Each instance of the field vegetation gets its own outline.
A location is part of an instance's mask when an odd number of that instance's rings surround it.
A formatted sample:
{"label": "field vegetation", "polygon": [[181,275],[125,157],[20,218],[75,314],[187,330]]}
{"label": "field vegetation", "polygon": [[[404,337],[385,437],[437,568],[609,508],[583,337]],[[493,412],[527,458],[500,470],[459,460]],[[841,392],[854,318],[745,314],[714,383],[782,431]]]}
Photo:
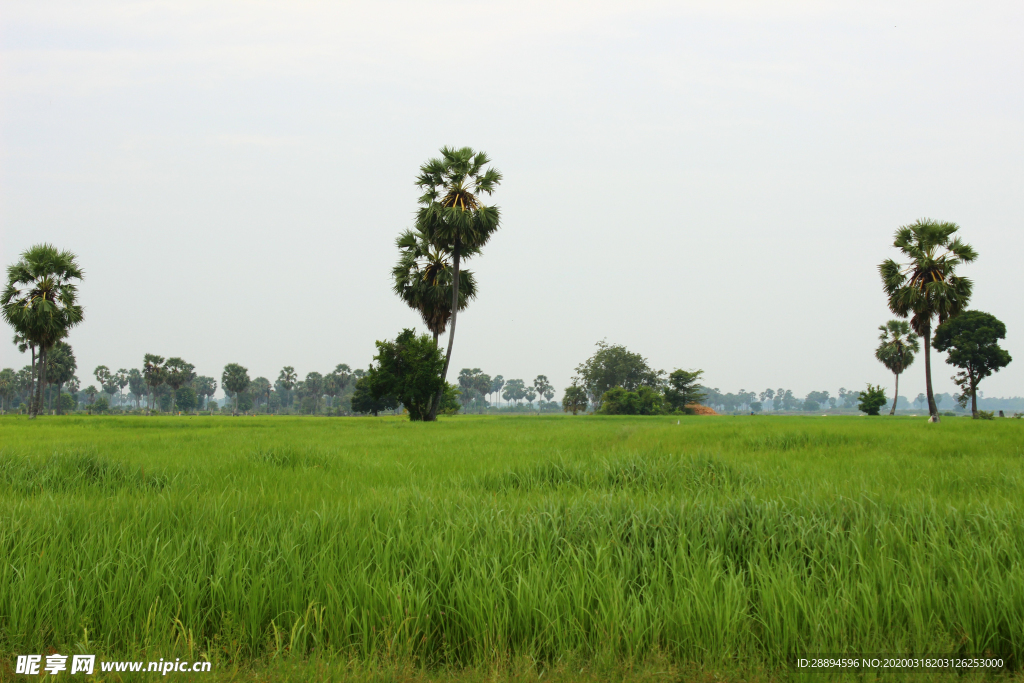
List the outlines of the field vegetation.
{"label": "field vegetation", "polygon": [[59,651],[135,659],[171,657],[212,660],[218,677],[249,671],[268,680],[321,678],[389,671],[380,681],[479,674],[480,680],[565,678],[682,678],[768,680],[795,677],[793,658],[815,653],[989,653],[1004,656],[1014,678],[1024,651],[1024,423],[1014,420],[985,421],[839,417],[453,417],[431,424],[398,418],[182,417],[41,417],[34,420],[0,417],[0,650],[5,654]]}

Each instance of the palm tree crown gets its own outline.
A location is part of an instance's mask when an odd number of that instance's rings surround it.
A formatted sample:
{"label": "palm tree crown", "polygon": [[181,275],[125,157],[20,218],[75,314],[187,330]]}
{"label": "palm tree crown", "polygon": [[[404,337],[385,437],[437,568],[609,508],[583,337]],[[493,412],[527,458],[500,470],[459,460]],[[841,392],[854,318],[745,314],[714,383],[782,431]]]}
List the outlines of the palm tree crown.
{"label": "palm tree crown", "polygon": [[[424,232],[407,230],[395,241],[401,253],[399,259],[392,272],[394,281],[393,290],[407,305],[419,312],[427,328],[433,333],[434,339],[445,332],[451,315],[452,289],[452,269],[450,252],[430,242]],[[464,310],[476,295],[475,277],[471,271],[460,270],[459,310]]]}

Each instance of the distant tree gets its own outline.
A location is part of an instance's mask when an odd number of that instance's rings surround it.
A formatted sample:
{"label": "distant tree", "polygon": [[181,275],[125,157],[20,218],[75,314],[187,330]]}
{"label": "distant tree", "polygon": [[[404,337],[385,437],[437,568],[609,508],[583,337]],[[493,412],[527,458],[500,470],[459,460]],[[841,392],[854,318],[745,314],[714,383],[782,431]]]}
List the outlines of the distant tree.
{"label": "distant tree", "polygon": [[760,413],[762,410],[763,404],[759,401],[753,401],[748,405],[753,413]]}
{"label": "distant tree", "polygon": [[895,384],[893,404],[889,414],[894,416],[899,395],[898,391],[899,377],[912,363],[916,354],[919,350],[918,336],[911,332],[909,322],[894,319],[879,327],[881,333],[879,338],[880,343],[875,352],[876,358],[895,375]]}
{"label": "distant tree", "polygon": [[531,408],[533,403],[537,396],[536,392],[533,388],[529,386],[525,388],[524,397]]}
{"label": "distant tree", "polygon": [[175,404],[178,410],[188,413],[194,411],[197,406],[197,393],[191,385],[186,385],[178,388],[174,394]]}
{"label": "distant tree", "polygon": [[498,394],[499,398],[501,397],[501,392],[504,385],[505,381],[502,375],[498,375],[493,379],[490,391],[490,393],[494,394]]}
{"label": "distant tree", "polygon": [[915,398],[913,402],[919,409],[924,408],[927,404],[927,396],[923,393],[919,393],[919,395]]}
{"label": "distant tree", "polygon": [[113,376],[108,367],[104,365],[95,367],[94,376],[101,388],[105,393],[107,388],[114,388],[113,380]]}
{"label": "distant tree", "polygon": [[759,394],[759,398],[762,404],[766,403],[771,402],[775,395],[775,392],[769,388]]}
{"label": "distant tree", "polygon": [[227,390],[232,392],[234,399],[234,415],[238,415],[239,399],[239,394],[248,390],[250,382],[247,369],[236,363],[231,363],[226,365],[222,374],[221,385]]}
{"label": "distant tree", "polygon": [[460,372],[458,378],[458,383],[460,390],[460,401],[465,412],[470,404],[477,396],[482,396],[482,392],[479,391],[481,375],[483,374],[481,368],[463,368]]}
{"label": "distant tree", "polygon": [[805,411],[812,412],[819,410],[822,405],[827,403],[829,396],[829,391],[811,391],[805,398],[803,408]]}
{"label": "distant tree", "polygon": [[588,405],[587,391],[582,387],[576,385],[572,385],[566,389],[563,396],[562,405],[564,412],[570,412],[575,416],[579,412],[585,412]]}
{"label": "distant tree", "polygon": [[43,394],[46,385],[47,355],[54,344],[66,337],[71,329],[83,320],[83,309],[77,302],[77,283],[84,277],[75,256],[71,251],[59,251],[51,244],[38,244],[21,253],[21,259],[7,268],[7,283],[0,301],[0,312],[5,321],[14,329],[16,336],[33,349],[33,363],[32,370],[35,375],[35,398],[29,400],[29,418],[33,420],[42,408]]}
{"label": "distant tree", "polygon": [[887,403],[884,390],[881,386],[874,386],[869,383],[865,391],[860,393],[858,407],[861,411],[866,413],[870,416],[878,416],[881,407]]}
{"label": "distant tree", "polygon": [[290,405],[292,401],[292,392],[298,379],[297,374],[292,366],[285,366],[280,372],[276,384],[279,391],[283,390],[284,395],[282,401],[286,405]]}
{"label": "distant tree", "polygon": [[817,411],[821,405],[817,402],[809,398],[805,398],[802,407],[804,411],[811,412]]}
{"label": "distant tree", "polygon": [[549,386],[545,391],[543,395],[546,401],[551,402],[555,394],[554,388]]}
{"label": "distant tree", "polygon": [[[553,390],[547,377],[543,375],[538,375],[533,382],[533,387],[537,396],[542,396],[549,391]],[[531,402],[533,400],[528,398]]]}
{"label": "distant tree", "polygon": [[94,385],[90,385],[83,392],[86,396],[86,403],[91,415],[92,405],[96,401],[96,397],[99,392]]}
{"label": "distant tree", "polygon": [[129,371],[123,368],[117,371],[114,375],[113,383],[117,386],[119,394],[119,405],[123,405],[124,401],[123,392],[124,388],[129,385]]}
{"label": "distant tree", "polygon": [[267,407],[267,411],[269,414],[269,406],[270,394],[272,387],[268,379],[262,376],[252,379],[248,391],[253,398],[254,403],[257,407],[262,400]]}
{"label": "distant tree", "polygon": [[666,407],[670,410],[684,410],[687,405],[703,403],[707,395],[699,383],[704,370],[687,371],[679,369],[672,372],[668,378],[668,385],[665,390],[664,399]]}
{"label": "distant tree", "polygon": [[381,411],[388,410],[395,410],[400,405],[397,398],[382,393],[379,399],[374,398],[371,386],[371,377],[363,377],[356,381],[351,401],[352,411],[358,413],[371,414],[376,418]]}
{"label": "distant tree", "polygon": [[515,402],[518,406],[518,401],[526,397],[525,385],[524,381],[520,379],[511,379],[505,383],[502,395],[508,402]]}
{"label": "distant tree", "polygon": [[59,341],[52,346],[50,351],[47,355],[47,365],[46,374],[50,381],[56,386],[58,399],[57,404],[57,413],[62,415],[63,409],[59,399],[63,385],[73,379],[77,368],[77,363],[71,346],[67,342]]}
{"label": "distant tree", "polygon": [[655,415],[662,412],[663,402],[663,395],[646,385],[641,385],[634,391],[628,391],[620,387],[616,387],[606,392],[602,397],[599,413],[607,415]]}
{"label": "distant tree", "polygon": [[101,396],[96,399],[92,406],[92,410],[96,411],[98,413],[103,413],[108,411],[110,407],[109,399],[105,396]]}
{"label": "distant tree", "polygon": [[[147,406],[151,404],[155,410],[156,407],[156,391],[166,380],[167,371],[163,366],[165,359],[161,356],[153,354],[145,354],[142,373],[148,389],[149,399]],[[148,414],[149,407],[146,408]]]}
{"label": "distant tree", "polygon": [[602,395],[611,388],[618,386],[629,392],[641,386],[646,386],[656,389],[660,388],[664,371],[654,371],[641,355],[628,351],[623,345],[609,345],[603,341],[596,344],[598,350],[588,359],[577,367],[574,383],[586,388],[595,407],[599,409]]}
{"label": "distant tree", "polygon": [[135,396],[136,405],[136,409],[141,409],[140,400],[144,395],[146,390],[145,378],[139,370],[133,368],[128,373],[129,392]]}
{"label": "distant tree", "polygon": [[4,414],[10,407],[17,390],[17,376],[15,372],[12,368],[5,368],[0,373],[0,414]]}
{"label": "distant tree", "polygon": [[[433,405],[439,392],[443,400],[446,386],[441,374],[444,364],[444,359],[439,349],[427,335],[416,335],[412,329],[405,329],[392,341],[376,341],[377,353],[374,358],[376,365],[371,366],[369,372],[371,394],[376,401],[388,396],[394,397],[407,408],[411,420],[421,421],[430,419]],[[438,400],[437,409],[441,407]]]}
{"label": "distant tree", "polygon": [[[165,377],[165,381],[171,390],[172,407],[178,405],[177,394],[182,387],[189,386],[196,376],[193,364],[189,363],[178,357],[174,357],[167,360],[164,369],[166,373]],[[193,395],[193,403],[196,396]]]}
{"label": "distant tree", "polygon": [[960,315],[945,322],[935,330],[935,347],[939,352],[948,351],[947,363],[961,369],[953,379],[961,390],[960,394],[965,408],[967,396],[971,399],[972,418],[978,419],[977,396],[977,387],[981,380],[1007,366],[1012,359],[1008,352],[999,346],[999,340],[1006,338],[1005,324],[990,314],[979,311],[965,311]]}
{"label": "distant tree", "polygon": [[313,414],[319,413],[319,405],[321,397],[324,395],[324,385],[323,376],[319,373],[314,371],[307,374],[304,383],[305,388],[309,395],[313,400]]}
{"label": "distant tree", "polygon": [[204,403],[208,403],[217,390],[217,383],[214,378],[206,376],[198,376],[192,381],[192,386],[200,400]]}
{"label": "distant tree", "polygon": [[932,321],[937,317],[940,325],[948,319],[959,315],[967,306],[972,293],[973,284],[970,279],[956,275],[958,265],[972,262],[978,257],[973,248],[954,236],[959,229],[956,224],[923,219],[897,230],[893,244],[909,261],[901,265],[889,258],[879,266],[890,309],[895,314],[903,318],[910,317],[911,328],[924,339],[924,355],[928,409],[933,421],[938,421],[938,410],[934,400],[931,377],[930,352]]}
{"label": "distant tree", "polygon": [[500,213],[497,206],[485,206],[481,200],[483,194],[491,195],[501,182],[502,174],[494,168],[484,169],[491,161],[484,152],[476,152],[469,147],[457,148],[443,147],[440,156],[422,165],[416,183],[425,192],[419,199],[420,208],[417,214],[416,227],[431,244],[439,245],[452,254],[452,298],[447,350],[440,375],[442,383],[426,417],[429,421],[435,419],[446,387],[447,370],[451,358],[460,299],[461,271],[461,260],[477,254],[499,227]]}

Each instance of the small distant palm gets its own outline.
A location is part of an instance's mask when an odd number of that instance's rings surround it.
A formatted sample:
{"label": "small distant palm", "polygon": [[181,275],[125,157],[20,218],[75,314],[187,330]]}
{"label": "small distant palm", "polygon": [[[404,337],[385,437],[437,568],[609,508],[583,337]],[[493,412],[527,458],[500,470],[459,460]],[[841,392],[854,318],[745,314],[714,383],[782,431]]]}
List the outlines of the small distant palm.
{"label": "small distant palm", "polygon": [[916,354],[919,350],[918,336],[910,330],[910,326],[908,322],[901,320],[891,320],[884,325],[878,327],[881,332],[879,339],[881,343],[876,350],[876,358],[895,375],[895,392],[890,415],[894,415],[898,398],[899,377],[912,363]]}

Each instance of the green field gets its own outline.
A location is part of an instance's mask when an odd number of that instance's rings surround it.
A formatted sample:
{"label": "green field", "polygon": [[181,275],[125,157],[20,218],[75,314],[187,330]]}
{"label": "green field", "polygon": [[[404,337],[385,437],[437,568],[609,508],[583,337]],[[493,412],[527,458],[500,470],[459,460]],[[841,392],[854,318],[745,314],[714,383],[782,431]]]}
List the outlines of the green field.
{"label": "green field", "polygon": [[607,678],[768,680],[798,678],[791,661],[813,653],[997,654],[1015,664],[1001,675],[1018,679],[1024,644],[1024,421],[948,419],[931,426],[921,418],[739,417],[618,418],[612,417],[453,417],[432,425],[393,418],[64,417],[0,418],[0,650],[8,663],[17,653],[81,652],[134,659],[211,659],[217,678],[418,680],[455,675],[483,680]]}

